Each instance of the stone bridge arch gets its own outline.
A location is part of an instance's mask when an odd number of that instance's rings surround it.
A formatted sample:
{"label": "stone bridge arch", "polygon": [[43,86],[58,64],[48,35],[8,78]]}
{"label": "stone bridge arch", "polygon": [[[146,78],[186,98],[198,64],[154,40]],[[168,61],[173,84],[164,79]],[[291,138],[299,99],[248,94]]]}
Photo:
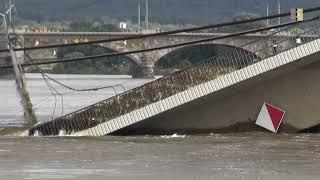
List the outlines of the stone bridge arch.
{"label": "stone bridge arch", "polygon": [[[99,44],[116,52],[122,52],[133,51],[146,48],[151,48],[183,43],[228,35],[224,33],[180,33],[178,34],[148,38],[141,40],[136,39],[124,41],[111,42]],[[63,44],[70,43],[99,40],[104,39],[124,38],[137,35],[141,35],[141,33],[130,33],[92,32],[55,32],[39,33],[30,32],[21,34],[24,40],[25,47],[29,47],[33,45],[35,40],[39,39],[41,45]],[[259,49],[265,49],[268,45],[268,41],[265,41],[268,36],[267,34],[249,34],[241,36],[237,36],[201,43],[199,44],[217,44],[235,47],[242,47],[242,45],[259,40],[262,43],[253,43],[246,46],[243,49],[249,52],[254,52]],[[156,62],[164,56],[180,48],[176,48],[166,49],[130,55],[127,56],[137,64],[137,70],[142,75],[137,75],[137,77],[153,77],[153,69]],[[282,37],[278,36],[274,38],[281,40]],[[265,55],[256,54],[256,56],[262,57]],[[284,46],[290,46],[290,44],[284,44]]]}
{"label": "stone bridge arch", "polygon": [[[166,51],[162,51],[162,54],[159,54],[159,58],[155,61],[155,66],[160,66],[167,63],[162,62],[164,61],[168,61],[171,57],[180,58],[181,58],[181,61],[187,59],[192,61],[189,61],[193,64],[200,62],[202,60],[219,55],[227,54],[232,50],[236,50],[250,54],[251,54],[258,59],[262,58],[259,55],[255,54],[254,49],[245,49],[238,47],[230,45],[225,44],[221,44],[213,42],[209,42],[211,43],[205,43],[193,45],[186,46],[170,49]],[[198,52],[198,58],[196,63],[193,59],[190,59],[193,57],[185,57],[191,54],[189,53],[193,53],[194,52]],[[187,53],[187,55],[183,56],[183,53]],[[176,57],[174,57],[174,54],[178,54],[177,55]],[[210,52],[205,52],[207,51],[212,51]],[[177,57],[177,56],[181,56],[183,57]]]}
{"label": "stone bridge arch", "polygon": [[[125,55],[119,55],[121,56],[125,56],[131,60],[131,61],[134,65],[138,65],[141,64],[141,61],[139,57],[137,56],[139,55],[133,54],[129,54]],[[115,53],[118,53],[125,52],[125,51],[117,49],[116,49],[110,45],[98,44],[100,45],[92,45],[92,46],[104,48],[112,51]]]}
{"label": "stone bridge arch", "polygon": [[[43,46],[57,44],[62,44],[75,43],[75,41],[82,42],[88,40],[93,40],[95,39],[79,38],[54,39],[50,38],[28,38],[28,40],[24,42],[24,46],[27,47]],[[88,45],[89,46],[101,47],[109,50],[115,53],[119,53],[127,51],[131,50],[130,49],[126,47],[123,43],[119,42],[115,42],[113,43],[102,43],[98,44]],[[131,62],[135,65],[137,65],[141,64],[141,60],[140,60],[138,55],[136,54],[129,54],[127,55],[122,55],[125,56],[132,61]],[[25,55],[25,60],[28,61],[28,59]],[[30,53],[30,51],[25,52],[28,53]]]}
{"label": "stone bridge arch", "polygon": [[[261,39],[261,38],[265,36],[247,35],[249,36],[240,36],[210,41],[204,43],[200,43],[195,45],[190,45],[190,46],[205,45],[209,44],[216,45],[227,46],[235,48],[240,48],[249,52],[253,53],[260,49],[266,48],[266,44],[261,41],[261,43],[251,43]],[[184,43],[192,41],[196,41],[208,38],[217,37],[222,36],[220,35],[215,36],[199,35],[182,34],[178,34],[176,35],[172,35],[164,37],[156,38],[147,40],[145,46],[150,47],[165,45],[176,44]],[[160,50],[151,52],[147,52],[146,54],[149,60],[155,63],[160,59],[165,56],[172,52],[177,50],[188,46],[181,46],[183,47],[178,47]],[[260,54],[256,54],[257,56],[262,57]]]}

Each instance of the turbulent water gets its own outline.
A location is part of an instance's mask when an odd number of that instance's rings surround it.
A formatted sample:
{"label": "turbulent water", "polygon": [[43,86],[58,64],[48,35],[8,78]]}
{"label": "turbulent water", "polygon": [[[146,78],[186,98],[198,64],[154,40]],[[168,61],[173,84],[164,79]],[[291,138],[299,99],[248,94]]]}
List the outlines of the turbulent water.
{"label": "turbulent water", "polygon": [[[199,136],[176,135],[156,136],[121,137],[81,138],[60,137],[56,138],[18,137],[0,136],[0,179],[7,180],[36,179],[42,180],[47,179],[71,179],[80,180],[95,179],[99,180],[112,179],[129,179],[133,180],[150,179],[209,179],[236,180],[240,179],[249,180],[263,179],[296,180],[305,179],[318,180],[320,176],[320,134],[285,134],[277,135],[266,133],[247,133],[245,134],[229,134],[219,135],[215,134]],[[53,116],[61,116],[63,107],[64,114],[109,97],[115,94],[114,90],[110,89],[89,93],[85,92],[73,92],[55,85],[56,89],[63,94],[64,100],[63,106],[58,96],[57,102],[39,75],[33,74],[28,76],[28,86],[32,101],[35,106],[37,115],[42,121],[50,120]],[[22,122],[22,113],[15,90],[14,80],[0,80],[0,118],[1,126],[11,126]],[[54,77],[60,81],[76,88],[84,88],[120,84],[129,89],[147,82],[147,80],[133,80],[127,76],[83,76],[75,75],[71,76],[55,75]],[[115,87],[118,94],[124,90],[120,87]],[[53,114],[53,106],[57,109]]]}
{"label": "turbulent water", "polygon": [[75,138],[0,138],[0,179],[18,180],[23,179],[72,179],[79,180],[96,179],[100,180],[109,179],[130,179],[134,180],[149,179],[218,179],[224,180],[253,179],[308,180],[318,180],[320,176],[320,135],[281,135],[259,134],[231,134],[227,135],[189,136],[165,136],[153,137],[149,136],[133,137]]}

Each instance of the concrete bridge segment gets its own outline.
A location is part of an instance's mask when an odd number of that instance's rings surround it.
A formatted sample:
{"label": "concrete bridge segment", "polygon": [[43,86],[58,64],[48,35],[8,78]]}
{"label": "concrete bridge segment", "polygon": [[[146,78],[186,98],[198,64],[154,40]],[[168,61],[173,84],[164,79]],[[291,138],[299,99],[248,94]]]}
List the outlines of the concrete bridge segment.
{"label": "concrete bridge segment", "polygon": [[[217,78],[209,82],[201,84],[188,90],[147,106],[83,131],[74,133],[75,136],[98,136],[112,133],[118,131],[117,133],[130,134],[152,134],[156,133],[163,134],[172,133],[205,132],[221,132],[221,130],[229,132],[231,127],[233,132],[240,130],[245,131],[252,128],[255,120],[261,107],[264,102],[269,102],[287,111],[284,121],[281,132],[295,132],[315,126],[320,123],[320,114],[318,110],[320,85],[316,83],[320,73],[320,40],[314,41],[300,46],[239,70]],[[237,79],[230,78],[239,73],[243,75]],[[250,71],[252,75],[245,75],[244,71]]]}

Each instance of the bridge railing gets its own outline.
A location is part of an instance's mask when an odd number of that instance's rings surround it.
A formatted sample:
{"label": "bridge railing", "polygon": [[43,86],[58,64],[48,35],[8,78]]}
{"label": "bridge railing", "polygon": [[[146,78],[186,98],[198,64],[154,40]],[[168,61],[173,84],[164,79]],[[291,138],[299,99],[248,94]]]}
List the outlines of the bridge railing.
{"label": "bridge railing", "polygon": [[[222,52],[218,55],[207,59],[198,64],[186,69],[178,71],[151,82],[100,102],[52,121],[41,124],[31,128],[31,135],[37,130],[43,135],[58,135],[61,130],[65,131],[68,134],[79,131],[84,130],[133,111],[141,108],[166,98],[200,84],[212,80],[216,78],[258,62],[264,59],[277,55],[277,54],[301,45],[319,38],[319,28],[320,24],[318,19],[292,26],[275,30],[270,34],[258,40],[246,44],[236,49],[226,52]],[[257,68],[256,71],[261,72]],[[244,72],[249,74],[252,72]],[[259,47],[255,49],[252,47]]]}
{"label": "bridge railing", "polygon": [[[273,33],[256,41],[245,44],[239,47],[240,49],[234,49],[220,55],[210,58],[204,62],[201,63],[200,66],[212,65],[216,67],[230,67],[233,69],[240,69],[247,66],[276,55],[280,53],[309,42],[314,40],[319,37],[319,26],[318,19],[309,22],[280,29]],[[261,48],[255,49],[252,47],[260,47]]]}

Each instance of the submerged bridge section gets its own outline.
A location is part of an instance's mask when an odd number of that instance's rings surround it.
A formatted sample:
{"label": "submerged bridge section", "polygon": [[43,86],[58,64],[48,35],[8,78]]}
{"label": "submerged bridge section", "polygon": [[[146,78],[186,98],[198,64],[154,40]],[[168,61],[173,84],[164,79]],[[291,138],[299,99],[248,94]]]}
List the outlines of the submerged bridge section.
{"label": "submerged bridge section", "polygon": [[[52,121],[39,124],[30,129],[30,135],[37,133],[46,136],[52,135],[101,136],[112,133],[137,134],[161,134],[173,132],[189,133],[216,132],[231,129],[241,131],[256,129],[254,122],[263,103],[269,102],[278,106],[287,111],[281,132],[295,132],[315,126],[320,124],[320,112],[316,108],[320,98],[318,94],[320,87],[317,82],[320,72],[320,56],[319,19],[311,21],[302,23],[296,26],[279,29],[273,34],[245,44],[230,52],[208,59],[193,67],[179,71],[139,87]],[[254,46],[254,44],[265,44],[255,50],[254,54],[263,54],[263,56],[257,56],[246,50],[247,46]],[[299,33],[290,34],[292,29],[299,29]],[[278,43],[274,44],[275,37]]]}

